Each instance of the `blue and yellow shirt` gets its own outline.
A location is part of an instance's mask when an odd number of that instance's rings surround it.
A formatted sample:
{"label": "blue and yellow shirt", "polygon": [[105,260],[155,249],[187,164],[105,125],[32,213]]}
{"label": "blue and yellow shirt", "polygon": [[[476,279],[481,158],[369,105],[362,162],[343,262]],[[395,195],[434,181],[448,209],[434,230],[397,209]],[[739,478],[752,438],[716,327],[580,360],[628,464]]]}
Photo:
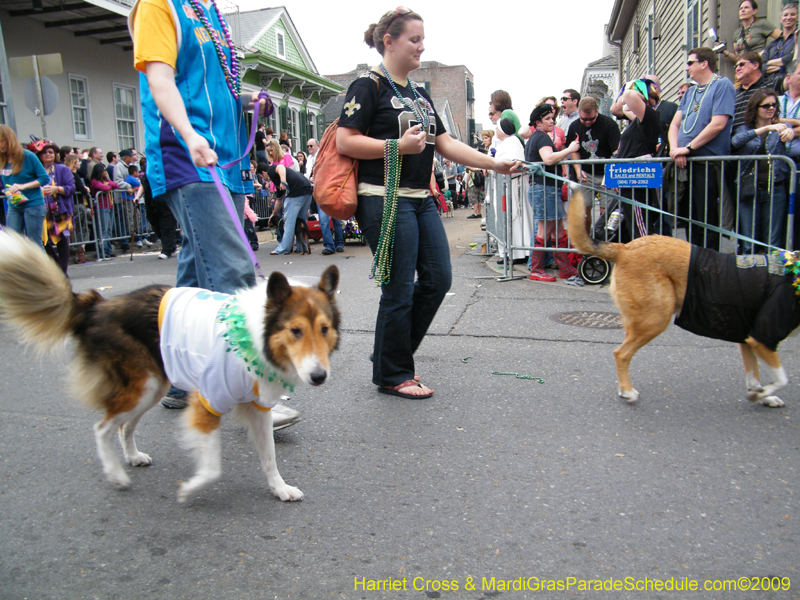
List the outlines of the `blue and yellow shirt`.
{"label": "blue and yellow shirt", "polygon": [[[208,169],[195,167],[184,141],[160,113],[153,98],[145,73],[147,62],[160,62],[172,66],[175,71],[175,82],[182,98],[192,127],[209,142],[210,147],[218,154],[219,164],[226,164],[242,156],[247,148],[248,131],[240,101],[234,97],[227,84],[214,42],[188,0],[138,0],[129,14],[129,28],[134,41],[134,66],[140,73],[141,100],[144,119],[147,162],[147,177],[155,197],[190,183],[213,181]],[[229,169],[220,171],[224,184],[233,193],[253,193],[252,181],[243,180],[242,173],[250,170],[249,157],[245,156],[243,160]],[[197,0],[212,28],[217,32],[229,68],[232,49],[228,47],[217,12],[209,1]]]}

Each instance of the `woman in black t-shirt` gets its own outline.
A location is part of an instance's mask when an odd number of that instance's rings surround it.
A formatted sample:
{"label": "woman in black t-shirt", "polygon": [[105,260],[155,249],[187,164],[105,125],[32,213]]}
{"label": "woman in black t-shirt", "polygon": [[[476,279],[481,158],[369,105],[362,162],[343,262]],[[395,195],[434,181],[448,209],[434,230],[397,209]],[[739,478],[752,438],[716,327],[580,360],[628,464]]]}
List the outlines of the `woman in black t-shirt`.
{"label": "woman in black t-shirt", "polygon": [[[531,245],[535,247],[545,247],[545,241],[553,236],[559,241],[558,246],[569,247],[562,224],[563,210],[560,196],[561,182],[535,173],[529,190],[529,201],[533,209],[533,217],[536,228]],[[557,163],[569,157],[571,153],[577,152],[580,146],[578,141],[574,140],[564,149],[558,152],[550,135],[555,130],[554,109],[552,105],[546,103],[535,108],[530,117],[530,126],[535,129],[525,146],[525,162],[544,163],[545,174],[557,175]],[[583,282],[574,266],[570,265],[568,255],[563,252],[554,252],[554,257],[559,267],[559,277],[566,279],[568,284],[580,286]],[[529,280],[554,282],[556,278],[546,273],[543,267],[544,251],[531,251],[531,268]]]}
{"label": "woman in black t-shirt", "polygon": [[[424,28],[421,16],[401,6],[387,13],[365,32],[365,42],[383,56],[382,64],[350,84],[338,125],[337,148],[341,154],[359,159],[357,220],[376,259],[372,268],[382,292],[377,318],[373,358],[373,381],[382,393],[415,399],[431,397],[433,390],[421,384],[415,372],[413,355],[426,333],[451,283],[451,270],[448,242],[430,188],[434,151],[457,164],[509,173],[514,166],[513,161],[496,161],[453,139],[446,131],[425,89],[408,80],[408,74],[420,66],[420,56],[424,50]],[[384,204],[390,208],[383,226]]]}
{"label": "woman in black t-shirt", "polygon": [[[276,189],[277,200],[270,217],[283,213],[284,222],[284,231],[279,246],[269,253],[273,255],[287,254],[291,253],[294,242],[294,231],[298,217],[307,222],[308,212],[312,199],[312,186],[309,180],[302,174],[281,164],[266,165],[266,173]],[[258,171],[263,173],[264,163],[262,163]],[[272,156],[275,160],[280,161],[282,156]]]}

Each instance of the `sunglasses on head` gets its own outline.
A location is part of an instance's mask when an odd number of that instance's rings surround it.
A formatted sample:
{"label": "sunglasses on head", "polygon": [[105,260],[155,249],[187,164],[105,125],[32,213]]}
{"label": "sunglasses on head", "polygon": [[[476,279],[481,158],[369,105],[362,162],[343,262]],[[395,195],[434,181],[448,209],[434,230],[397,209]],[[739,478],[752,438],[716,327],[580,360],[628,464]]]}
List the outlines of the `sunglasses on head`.
{"label": "sunglasses on head", "polygon": [[400,16],[408,14],[412,12],[412,10],[406,7],[397,7],[393,13],[386,26],[387,31],[394,19]]}
{"label": "sunglasses on head", "polygon": [[574,100],[570,97],[562,97],[561,100],[562,102],[567,101]]}
{"label": "sunglasses on head", "polygon": [[777,107],[779,105],[776,103],[766,103],[768,104],[763,104],[759,105],[759,108],[768,109],[773,109]]}

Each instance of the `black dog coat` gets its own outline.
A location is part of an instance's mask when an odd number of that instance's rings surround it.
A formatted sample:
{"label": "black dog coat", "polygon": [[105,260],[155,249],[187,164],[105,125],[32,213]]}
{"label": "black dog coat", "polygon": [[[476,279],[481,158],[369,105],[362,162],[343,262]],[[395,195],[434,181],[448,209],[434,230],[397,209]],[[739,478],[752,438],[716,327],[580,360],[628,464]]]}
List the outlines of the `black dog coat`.
{"label": "black dog coat", "polygon": [[800,323],[800,302],[792,283],[793,274],[783,275],[784,267],[775,257],[764,255],[738,256],[720,253],[692,245],[685,299],[679,315],[675,318],[675,325],[701,336],[743,344],[747,337],[751,337],[773,351]]}

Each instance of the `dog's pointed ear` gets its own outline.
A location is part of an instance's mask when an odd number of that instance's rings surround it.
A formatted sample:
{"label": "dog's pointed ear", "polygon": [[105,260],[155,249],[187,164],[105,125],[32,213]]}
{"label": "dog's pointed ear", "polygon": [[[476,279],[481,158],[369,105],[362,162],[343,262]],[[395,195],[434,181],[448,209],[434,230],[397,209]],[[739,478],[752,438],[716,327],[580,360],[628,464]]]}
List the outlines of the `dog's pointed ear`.
{"label": "dog's pointed ear", "polygon": [[269,275],[267,287],[267,296],[269,303],[273,303],[277,305],[282,305],[285,301],[292,293],[292,289],[286,277],[281,273],[276,271]]}
{"label": "dog's pointed ear", "polygon": [[319,289],[326,294],[331,302],[335,301],[335,294],[338,286],[339,278],[339,269],[334,265],[330,265],[323,273],[319,285]]}

